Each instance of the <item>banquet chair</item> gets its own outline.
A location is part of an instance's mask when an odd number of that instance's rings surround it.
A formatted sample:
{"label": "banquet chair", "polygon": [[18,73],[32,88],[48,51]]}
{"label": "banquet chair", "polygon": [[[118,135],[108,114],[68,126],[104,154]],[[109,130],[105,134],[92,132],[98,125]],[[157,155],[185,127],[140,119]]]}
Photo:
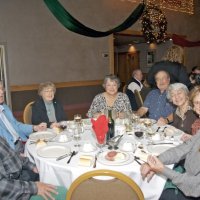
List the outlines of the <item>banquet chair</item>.
{"label": "banquet chair", "polygon": [[[129,200],[144,200],[144,197],[142,192],[138,185],[130,178],[120,172],[115,171],[111,170],[101,169],[103,170],[98,170],[86,172],[75,180],[70,187],[67,194],[66,200],[120,200],[124,199]],[[108,176],[112,178],[110,179],[111,178],[105,180],[104,176]],[[101,178],[93,178],[97,176],[101,176]]]}
{"label": "banquet chair", "polygon": [[31,121],[32,113],[32,104],[35,102],[33,101],[29,103],[25,106],[25,108],[23,112],[23,120],[25,124],[32,124],[32,119]]}
{"label": "banquet chair", "polygon": [[124,94],[125,92],[126,94],[127,86],[127,85],[124,85],[122,90]]}
{"label": "banquet chair", "polygon": [[144,102],[143,101],[142,97],[139,91],[137,90],[134,91],[134,92],[137,105],[138,105],[138,108],[142,107]]}

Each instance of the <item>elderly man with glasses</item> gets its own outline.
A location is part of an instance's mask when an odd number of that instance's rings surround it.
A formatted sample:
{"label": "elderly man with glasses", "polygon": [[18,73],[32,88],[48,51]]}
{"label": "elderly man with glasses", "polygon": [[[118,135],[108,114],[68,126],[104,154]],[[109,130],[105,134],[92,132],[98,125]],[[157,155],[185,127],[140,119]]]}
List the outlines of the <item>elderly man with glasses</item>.
{"label": "elderly man with glasses", "polygon": [[136,113],[137,114],[140,116],[144,116],[148,111],[149,115],[149,118],[153,119],[158,120],[158,123],[162,124],[166,124],[172,122],[173,120],[173,116],[174,108],[171,103],[167,100],[166,93],[166,91],[170,83],[170,75],[165,71],[158,71],[154,76],[157,87],[157,89],[152,90],[147,96],[144,102],[144,104],[141,108],[140,107]]}

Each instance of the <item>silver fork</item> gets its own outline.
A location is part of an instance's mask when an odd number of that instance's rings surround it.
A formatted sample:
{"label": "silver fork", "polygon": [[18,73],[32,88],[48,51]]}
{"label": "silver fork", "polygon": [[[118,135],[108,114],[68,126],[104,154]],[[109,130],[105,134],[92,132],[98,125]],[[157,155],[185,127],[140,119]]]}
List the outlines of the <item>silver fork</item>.
{"label": "silver fork", "polygon": [[79,151],[73,151],[70,157],[67,162],[68,165],[71,161],[72,157],[76,155],[78,152]]}

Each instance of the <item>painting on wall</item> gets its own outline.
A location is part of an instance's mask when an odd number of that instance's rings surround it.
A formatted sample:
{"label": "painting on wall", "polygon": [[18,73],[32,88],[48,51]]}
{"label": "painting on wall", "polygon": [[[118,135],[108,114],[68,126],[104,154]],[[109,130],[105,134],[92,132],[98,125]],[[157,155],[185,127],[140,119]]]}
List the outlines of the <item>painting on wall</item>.
{"label": "painting on wall", "polygon": [[147,67],[151,67],[155,62],[155,51],[151,50],[147,52]]}

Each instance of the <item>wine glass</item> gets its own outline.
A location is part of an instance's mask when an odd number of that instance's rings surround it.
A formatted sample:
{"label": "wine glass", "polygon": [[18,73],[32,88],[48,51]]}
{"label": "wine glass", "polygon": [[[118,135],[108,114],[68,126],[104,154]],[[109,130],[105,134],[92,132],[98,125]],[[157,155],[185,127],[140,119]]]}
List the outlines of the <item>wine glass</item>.
{"label": "wine glass", "polygon": [[81,123],[82,122],[82,118],[81,114],[75,114],[74,117],[74,121],[77,123]]}
{"label": "wine glass", "polygon": [[105,142],[106,134],[101,134],[103,135],[99,135],[97,136],[96,134],[97,146],[98,146],[100,150],[99,151],[100,153],[103,152],[103,147],[105,144]]}
{"label": "wine glass", "polygon": [[59,127],[64,131],[67,127],[67,121],[60,121],[59,123]]}

